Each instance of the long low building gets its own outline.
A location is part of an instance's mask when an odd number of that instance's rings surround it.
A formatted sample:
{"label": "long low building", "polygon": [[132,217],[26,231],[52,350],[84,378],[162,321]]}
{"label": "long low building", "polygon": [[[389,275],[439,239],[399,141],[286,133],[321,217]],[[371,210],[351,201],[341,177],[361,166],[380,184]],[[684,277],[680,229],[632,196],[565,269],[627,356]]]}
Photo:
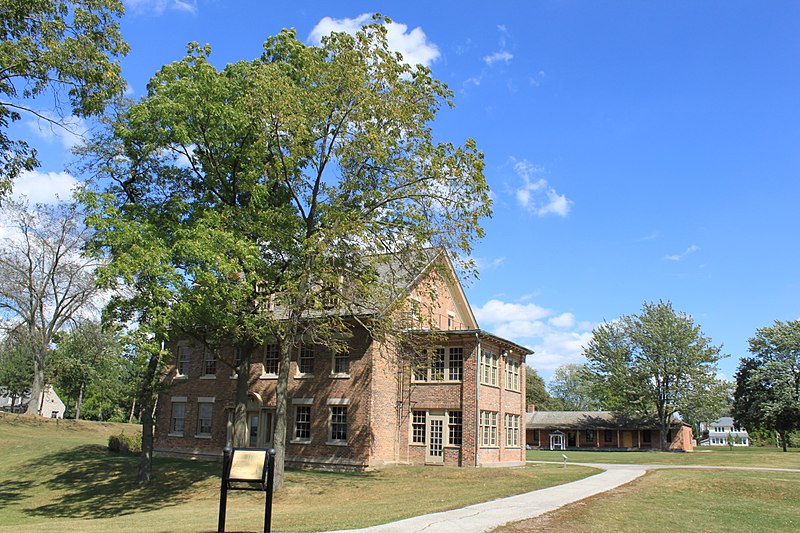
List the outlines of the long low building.
{"label": "long low building", "polygon": [[[526,413],[526,443],[531,448],[558,450],[644,450],[659,449],[661,433],[657,423],[630,419],[611,412],[601,411],[535,411]],[[692,428],[677,420],[667,435],[668,449],[672,451],[692,451],[694,446]]]}

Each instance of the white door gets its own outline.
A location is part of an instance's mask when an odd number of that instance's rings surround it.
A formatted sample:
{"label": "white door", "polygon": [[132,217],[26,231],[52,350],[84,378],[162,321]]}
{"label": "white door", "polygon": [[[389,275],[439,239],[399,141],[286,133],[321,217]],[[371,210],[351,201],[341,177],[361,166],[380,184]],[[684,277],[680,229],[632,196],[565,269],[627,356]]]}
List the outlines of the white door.
{"label": "white door", "polygon": [[444,436],[445,418],[444,413],[429,413],[426,440],[427,444],[426,463],[442,464],[444,460]]}

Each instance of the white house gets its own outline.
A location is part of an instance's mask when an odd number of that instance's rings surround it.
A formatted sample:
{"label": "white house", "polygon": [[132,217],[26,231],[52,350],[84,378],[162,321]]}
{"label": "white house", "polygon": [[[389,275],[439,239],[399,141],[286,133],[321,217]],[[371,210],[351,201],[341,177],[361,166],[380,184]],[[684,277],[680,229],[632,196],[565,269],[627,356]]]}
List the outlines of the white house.
{"label": "white house", "polygon": [[701,434],[704,436],[707,430],[708,437],[701,440],[700,445],[705,446],[725,446],[729,445],[729,438],[732,438],[734,446],[750,446],[750,441],[748,432],[742,428],[736,426],[732,417],[722,417],[719,419],[709,423],[701,423]]}
{"label": "white house", "polygon": [[[38,415],[51,418],[63,418],[65,411],[65,405],[54,390],[52,385],[46,385],[42,394],[38,399]],[[0,410],[21,413],[25,412],[28,404],[32,399],[28,396],[21,398],[14,398],[7,396],[0,396]]]}

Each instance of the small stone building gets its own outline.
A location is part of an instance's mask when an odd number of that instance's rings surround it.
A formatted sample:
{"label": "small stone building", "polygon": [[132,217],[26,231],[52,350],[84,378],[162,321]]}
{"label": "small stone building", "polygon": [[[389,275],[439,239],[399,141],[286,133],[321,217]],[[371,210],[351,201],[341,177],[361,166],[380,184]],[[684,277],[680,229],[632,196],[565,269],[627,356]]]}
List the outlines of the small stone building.
{"label": "small stone building", "polygon": [[[417,274],[400,293],[409,301],[424,301],[432,293],[419,287],[423,281],[437,285],[436,300],[419,307],[432,315],[424,322],[437,324],[435,347],[430,350],[427,364],[410,366],[393,343],[374,340],[356,320],[350,325],[349,350],[336,352],[311,343],[300,346],[290,364],[286,460],[288,465],[343,469],[361,469],[391,464],[438,464],[468,466],[522,465],[525,459],[525,357],[532,351],[480,329],[446,253],[433,255],[430,265]],[[169,345],[176,358],[167,378],[171,386],[159,396],[155,448],[161,454],[219,455],[231,436],[236,379],[232,371],[192,341],[177,339]],[[260,348],[260,362],[252,365],[249,395],[247,441],[251,447],[271,447],[273,440],[279,349],[274,343]]]}

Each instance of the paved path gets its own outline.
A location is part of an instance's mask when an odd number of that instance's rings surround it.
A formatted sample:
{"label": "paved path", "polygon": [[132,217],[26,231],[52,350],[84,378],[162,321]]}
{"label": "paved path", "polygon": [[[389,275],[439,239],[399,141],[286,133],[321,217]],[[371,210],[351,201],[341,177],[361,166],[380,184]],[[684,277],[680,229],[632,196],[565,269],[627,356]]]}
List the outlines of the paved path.
{"label": "paved path", "polygon": [[508,523],[535,517],[557,509],[563,506],[612,489],[630,482],[644,474],[647,470],[672,468],[701,469],[723,469],[791,472],[800,473],[799,469],[766,468],[754,467],[732,467],[691,465],[644,465],[592,463],[567,463],[603,469],[604,472],[573,482],[514,496],[476,504],[453,510],[423,515],[386,524],[361,529],[340,531],[330,533],[482,533]]}
{"label": "paved path", "polygon": [[458,509],[419,516],[373,527],[347,531],[350,533],[474,533],[489,531],[503,524],[537,516],[554,510],[562,506],[614,488],[634,480],[645,473],[646,469],[638,465],[603,465],[604,472],[573,482],[514,496],[472,505]]}

